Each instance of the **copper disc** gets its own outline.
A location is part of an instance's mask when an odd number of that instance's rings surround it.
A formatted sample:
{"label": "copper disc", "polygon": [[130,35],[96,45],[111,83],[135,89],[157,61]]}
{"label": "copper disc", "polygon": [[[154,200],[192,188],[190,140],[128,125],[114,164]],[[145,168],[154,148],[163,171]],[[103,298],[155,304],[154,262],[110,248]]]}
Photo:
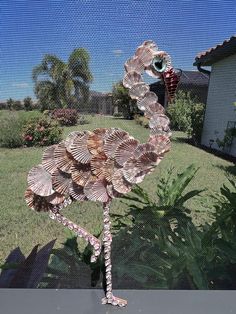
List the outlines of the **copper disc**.
{"label": "copper disc", "polygon": [[52,181],[54,190],[61,194],[65,194],[65,195],[69,194],[69,188],[71,181],[71,175],[67,173],[63,172],[62,171],[58,169],[52,176]]}
{"label": "copper disc", "polygon": [[135,83],[137,84],[133,85],[129,91],[129,94],[132,99],[136,99],[136,100],[140,98],[144,97],[144,96],[149,90],[149,86],[147,84],[143,83]]}
{"label": "copper disc", "polygon": [[112,178],[112,183],[114,188],[118,193],[125,194],[131,191],[132,187],[132,184],[126,181],[123,175],[122,169],[118,169],[114,174]]}
{"label": "copper disc", "polygon": [[87,142],[88,138],[91,133],[92,132],[87,132],[81,137],[76,137],[70,147],[71,147],[71,153],[74,158],[75,159],[79,162],[86,164],[90,162],[92,155],[88,149]]}
{"label": "copper disc", "polygon": [[69,193],[75,200],[84,201],[86,200],[86,197],[84,193],[84,189],[83,186],[78,185],[74,182],[71,182],[69,190]]}
{"label": "copper disc", "polygon": [[134,84],[139,83],[142,81],[142,77],[141,77],[140,73],[139,73],[135,71],[131,71],[129,72],[125,75],[125,76],[123,80],[123,85],[127,88],[131,88]]}
{"label": "copper disc", "polygon": [[32,168],[29,173],[28,175],[28,179],[27,179],[29,187],[35,194],[42,196],[48,196],[54,193],[54,191],[52,185],[52,181],[51,174],[44,169],[42,165],[38,165],[38,166]]}
{"label": "copper disc", "polygon": [[84,188],[84,192],[87,198],[92,201],[99,201],[104,203],[108,201],[109,197],[107,193],[106,186],[106,182],[103,180],[91,180],[87,182]]}
{"label": "copper disc", "polygon": [[25,192],[25,199],[28,206],[32,209],[39,212],[46,212],[52,209],[53,207],[53,205],[47,202],[45,197],[40,196],[35,194],[33,191],[28,188]]}
{"label": "copper disc", "polygon": [[51,204],[56,205],[63,203],[65,199],[65,197],[61,194],[57,192],[53,193],[52,195],[45,197],[46,201]]}
{"label": "copper disc", "polygon": [[77,163],[78,164],[74,164],[71,169],[71,173],[72,179],[75,183],[79,185],[84,186],[89,179],[91,175],[91,168],[89,164],[85,164]]}
{"label": "copper disc", "polygon": [[55,145],[51,146],[46,149],[45,150],[42,157],[42,162],[43,168],[49,172],[51,175],[55,170],[56,172],[57,167],[56,162],[55,164],[54,153],[55,149],[57,146],[58,145]]}
{"label": "copper disc", "polygon": [[117,163],[121,166],[131,157],[133,156],[133,154],[139,143],[139,141],[134,139],[130,137],[130,138],[120,143],[115,152],[115,159]]}
{"label": "copper disc", "polygon": [[57,166],[60,170],[64,172],[69,173],[71,172],[71,167],[73,164],[74,160],[72,156],[66,149],[65,143],[63,142],[62,142],[58,144],[59,145],[55,148],[54,155],[54,159]]}
{"label": "copper disc", "polygon": [[119,129],[116,129],[106,138],[104,146],[104,151],[107,156],[111,158],[113,158],[115,153],[116,148],[118,147],[120,143],[129,138],[129,137],[128,133],[124,131]]}

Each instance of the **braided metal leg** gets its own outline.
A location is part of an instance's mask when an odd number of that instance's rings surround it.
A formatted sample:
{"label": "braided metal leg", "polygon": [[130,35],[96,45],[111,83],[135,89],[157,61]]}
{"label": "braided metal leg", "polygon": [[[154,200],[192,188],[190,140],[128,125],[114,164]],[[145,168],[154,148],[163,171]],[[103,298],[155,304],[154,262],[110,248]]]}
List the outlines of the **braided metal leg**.
{"label": "braided metal leg", "polygon": [[49,214],[50,218],[62,224],[76,234],[76,236],[84,238],[85,240],[91,244],[94,249],[94,253],[91,257],[91,262],[95,262],[100,254],[101,254],[101,241],[81,227],[71,221],[62,215],[57,208],[51,210]]}
{"label": "braided metal leg", "polygon": [[110,229],[111,224],[109,214],[110,206],[110,202],[104,204],[104,233],[103,237],[104,249],[105,267],[106,285],[106,295],[102,300],[102,304],[109,304],[116,305],[122,307],[126,305],[127,305],[127,301],[114,296],[113,297],[112,288],[112,278],[111,267],[112,269],[111,260],[111,251],[112,235]]}

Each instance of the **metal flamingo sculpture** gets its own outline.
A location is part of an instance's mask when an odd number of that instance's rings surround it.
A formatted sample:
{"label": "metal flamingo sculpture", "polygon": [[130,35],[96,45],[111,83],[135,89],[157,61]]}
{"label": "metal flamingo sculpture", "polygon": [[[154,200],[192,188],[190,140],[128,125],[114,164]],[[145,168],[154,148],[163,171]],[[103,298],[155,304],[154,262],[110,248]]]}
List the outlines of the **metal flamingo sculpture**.
{"label": "metal flamingo sculpture", "polygon": [[[125,63],[125,76],[123,80],[124,86],[129,89],[129,94],[132,99],[136,99],[138,108],[143,111],[145,115],[149,120],[150,134],[147,143],[142,144],[131,136],[127,132],[117,128],[98,128],[93,131],[73,132],[63,141],[56,145],[49,147],[44,151],[41,164],[31,169],[28,175],[28,188],[25,193],[25,198],[28,206],[39,212],[49,212],[50,217],[72,230],[77,236],[82,237],[95,249],[90,261],[95,262],[101,252],[103,242],[105,263],[106,289],[106,294],[102,301],[103,305],[107,303],[120,306],[125,306],[127,301],[114,296],[112,290],[111,257],[111,248],[112,238],[109,212],[112,199],[131,191],[133,185],[142,182],[145,176],[153,171],[162,159],[165,153],[170,150],[170,137],[169,120],[164,112],[164,108],[158,103],[158,99],[155,93],[149,91],[149,86],[142,79],[142,74],[145,70],[151,76],[162,79],[165,83],[169,100],[173,99],[179,80],[179,76],[172,67],[169,55],[165,52],[159,50],[153,41],[145,41],[136,51],[135,55]],[[103,202],[104,227],[102,242],[83,228],[68,219],[61,214],[61,210],[73,202],[86,200]]]}

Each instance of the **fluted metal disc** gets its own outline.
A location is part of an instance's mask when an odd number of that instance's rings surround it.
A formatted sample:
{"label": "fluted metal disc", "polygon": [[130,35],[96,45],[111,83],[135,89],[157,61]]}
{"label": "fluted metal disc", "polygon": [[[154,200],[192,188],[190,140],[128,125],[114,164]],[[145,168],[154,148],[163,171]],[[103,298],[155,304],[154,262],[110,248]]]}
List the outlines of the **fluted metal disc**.
{"label": "fluted metal disc", "polygon": [[97,155],[103,152],[103,139],[104,133],[100,132],[102,133],[97,132],[97,133],[94,132],[88,136],[87,145],[88,149],[92,155]]}
{"label": "fluted metal disc", "polygon": [[68,195],[69,193],[69,188],[71,181],[71,175],[67,173],[63,172],[62,171],[58,169],[57,171],[53,173],[52,177],[52,181],[54,190],[61,194]]}
{"label": "fluted metal disc", "polygon": [[160,128],[164,130],[169,127],[170,122],[169,118],[167,116],[158,114],[154,114],[150,119],[149,124],[150,128],[154,128],[156,127]]}
{"label": "fluted metal disc", "polygon": [[144,96],[149,90],[149,86],[147,84],[143,83],[135,83],[137,84],[133,85],[129,91],[129,94],[132,99],[136,99],[136,100],[140,98],[144,97]]}
{"label": "fluted metal disc", "polygon": [[89,163],[92,157],[92,155],[89,150],[88,147],[87,142],[88,138],[91,133],[92,132],[87,132],[81,137],[76,137],[71,145],[71,153],[75,160],[77,160],[77,161],[85,164]]}
{"label": "fluted metal disc", "polygon": [[137,100],[137,105],[140,110],[145,111],[147,106],[151,104],[153,104],[157,103],[158,99],[157,95],[153,92],[149,91],[150,92],[147,92],[143,98]]}
{"label": "fluted metal disc", "polygon": [[53,193],[52,195],[45,197],[46,201],[51,204],[56,205],[63,203],[65,199],[65,196],[57,192]]}
{"label": "fluted metal disc", "polygon": [[84,193],[84,187],[76,184],[76,183],[72,181],[70,185],[69,192],[69,193],[75,200],[84,201],[86,200],[86,197]]}
{"label": "fluted metal disc", "polygon": [[115,161],[121,166],[131,157],[133,156],[133,153],[137,147],[139,143],[139,141],[133,138],[128,138],[128,139],[120,143],[115,152]]}
{"label": "fluted metal disc", "polygon": [[48,202],[47,202],[46,198],[35,194],[32,190],[28,188],[25,192],[25,199],[28,206],[32,209],[39,212],[47,212],[53,208],[53,205]]}
{"label": "fluted metal disc", "polygon": [[136,55],[135,57],[133,57],[126,61],[125,65],[124,65],[126,72],[129,72],[134,71],[138,73],[142,73],[145,67],[143,63]]}
{"label": "fluted metal disc", "polygon": [[125,179],[123,175],[122,169],[119,169],[113,174],[112,179],[112,184],[114,188],[118,193],[125,194],[131,191],[133,185],[126,180]]}
{"label": "fluted metal disc", "polygon": [[139,46],[135,53],[136,58],[137,56],[138,58],[144,66],[144,67],[148,67],[152,62],[154,55],[154,51],[148,47],[146,46]]}
{"label": "fluted metal disc", "polygon": [[74,131],[70,133],[67,137],[65,141],[65,145],[66,149],[70,154],[71,152],[71,145],[76,137],[82,137],[84,134],[83,130],[82,132],[80,131]]}
{"label": "fluted metal disc", "polygon": [[54,193],[54,191],[52,185],[52,178],[50,173],[46,171],[42,165],[41,164],[37,166],[32,168],[29,173],[27,179],[29,188],[36,194],[42,196],[48,196]]}
{"label": "fluted metal disc", "polygon": [[145,176],[145,174],[140,174],[140,167],[138,167],[137,163],[137,159],[133,157],[134,158],[131,158],[125,163],[123,168],[122,171],[124,177],[129,183],[134,184],[141,183],[143,180]]}
{"label": "fluted metal disc", "polygon": [[150,118],[155,114],[163,115],[165,112],[165,110],[163,106],[159,103],[149,103],[151,104],[147,104],[145,108],[145,116],[148,118]]}
{"label": "fluted metal disc", "polygon": [[72,179],[75,183],[79,185],[84,186],[89,179],[91,175],[91,168],[90,164],[86,164],[76,163],[78,164],[74,164],[71,169],[71,173]]}
{"label": "fluted metal disc", "polygon": [[108,201],[109,197],[109,196],[107,193],[106,186],[106,182],[103,180],[95,179],[97,180],[92,180],[87,182],[84,188],[84,192],[87,198],[92,201],[99,201],[104,203]]}
{"label": "fluted metal disc", "polygon": [[122,197],[123,194],[116,191],[113,186],[114,185],[110,184],[105,188],[107,188],[107,192],[110,198],[113,198],[111,199]]}
{"label": "fluted metal disc", "polygon": [[104,151],[107,156],[111,158],[113,158],[115,153],[116,148],[118,147],[120,143],[129,138],[129,134],[126,132],[122,130],[118,129],[115,129],[106,139],[104,145]]}
{"label": "fluted metal disc", "polygon": [[141,77],[140,73],[139,73],[135,71],[130,71],[132,72],[128,72],[125,76],[123,80],[123,85],[127,88],[131,88],[134,84],[139,83],[142,81],[142,77]]}
{"label": "fluted metal disc", "polygon": [[139,158],[142,155],[147,152],[155,152],[156,148],[152,143],[146,143],[142,144],[139,144],[135,150],[134,152],[134,156],[135,158]]}
{"label": "fluted metal disc", "polygon": [[149,138],[148,142],[154,146],[155,146],[155,152],[159,155],[163,154],[169,151],[171,147],[171,144],[170,140],[168,136],[159,134],[160,135],[151,135]]}
{"label": "fluted metal disc", "polygon": [[99,178],[104,178],[105,174],[105,164],[108,158],[105,153],[101,153],[98,155],[96,155],[92,157],[91,162],[91,170],[93,174],[94,175]]}
{"label": "fluted metal disc", "polygon": [[54,152],[57,146],[58,145],[53,145],[45,149],[42,158],[42,162],[43,168],[51,174],[55,171],[56,171],[57,167],[56,163],[55,162],[54,156]]}
{"label": "fluted metal disc", "polygon": [[54,159],[57,166],[60,170],[64,172],[69,173],[71,172],[71,166],[72,166],[74,161],[75,161],[73,157],[67,150],[64,142],[62,142],[58,144],[54,151]]}

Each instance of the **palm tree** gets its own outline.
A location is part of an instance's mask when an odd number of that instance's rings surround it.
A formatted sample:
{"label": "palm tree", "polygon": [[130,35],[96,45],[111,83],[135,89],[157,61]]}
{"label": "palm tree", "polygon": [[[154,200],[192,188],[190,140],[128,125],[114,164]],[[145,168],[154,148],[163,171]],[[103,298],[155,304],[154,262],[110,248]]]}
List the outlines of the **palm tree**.
{"label": "palm tree", "polygon": [[83,103],[88,101],[89,84],[92,80],[92,75],[89,68],[89,63],[90,57],[87,51],[83,48],[76,48],[70,55],[67,63],[64,62],[55,55],[47,54],[39,65],[33,68],[32,75],[35,85],[35,94],[39,99],[43,109],[69,107],[74,107],[74,105],[78,103],[78,99],[81,99]]}

